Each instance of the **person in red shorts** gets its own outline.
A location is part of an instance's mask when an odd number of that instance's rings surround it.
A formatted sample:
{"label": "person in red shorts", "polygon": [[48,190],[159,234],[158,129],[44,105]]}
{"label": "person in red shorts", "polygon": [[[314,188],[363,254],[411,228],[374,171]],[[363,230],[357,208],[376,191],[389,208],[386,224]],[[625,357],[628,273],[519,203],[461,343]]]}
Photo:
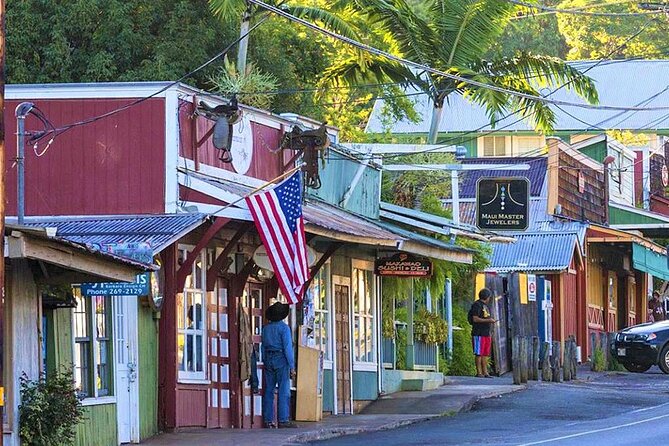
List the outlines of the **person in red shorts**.
{"label": "person in red shorts", "polygon": [[479,293],[479,299],[472,304],[469,315],[472,326],[472,340],[473,350],[475,357],[477,372],[477,377],[484,377],[491,378],[487,371],[488,357],[490,356],[492,340],[491,335],[491,326],[498,321],[491,317],[490,311],[488,306],[492,297],[492,293],[488,288],[483,288]]}

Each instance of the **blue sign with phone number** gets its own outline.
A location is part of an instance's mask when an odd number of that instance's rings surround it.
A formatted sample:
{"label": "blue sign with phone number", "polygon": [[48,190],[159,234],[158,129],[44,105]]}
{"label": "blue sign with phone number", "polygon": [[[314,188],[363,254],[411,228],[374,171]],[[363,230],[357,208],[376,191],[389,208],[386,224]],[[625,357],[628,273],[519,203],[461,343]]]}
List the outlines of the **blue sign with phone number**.
{"label": "blue sign with phone number", "polygon": [[[120,282],[82,283],[80,287],[82,296],[113,296],[134,295],[141,296],[150,294],[151,273],[144,273],[137,276],[134,283]],[[100,251],[107,252],[126,257],[144,263],[152,263],[153,259],[153,253],[150,244],[141,242],[139,243],[95,244],[90,246]]]}
{"label": "blue sign with phone number", "polygon": [[99,296],[132,295],[140,296],[149,294],[150,277],[150,273],[144,273],[137,276],[134,283],[122,282],[83,283],[80,286],[82,296]]}

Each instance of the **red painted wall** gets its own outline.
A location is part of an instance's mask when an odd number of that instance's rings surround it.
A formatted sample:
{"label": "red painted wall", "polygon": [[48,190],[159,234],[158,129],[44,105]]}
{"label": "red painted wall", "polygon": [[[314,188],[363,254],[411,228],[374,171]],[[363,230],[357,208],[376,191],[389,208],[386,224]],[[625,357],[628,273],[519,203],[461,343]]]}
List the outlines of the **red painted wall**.
{"label": "red painted wall", "polygon": [[[271,180],[283,173],[283,161],[285,157],[292,154],[285,154],[278,150],[282,133],[280,129],[276,129],[256,122],[252,122],[253,143],[254,149],[250,168],[244,175],[265,180]],[[179,124],[181,136],[180,145],[180,156],[229,171],[235,172],[232,164],[221,162],[219,158],[221,152],[213,146],[211,137],[207,138],[205,142],[194,152],[194,137],[193,132],[194,126],[191,118],[193,110],[191,103],[181,101],[179,111]],[[197,140],[201,140],[213,126],[215,122],[202,116],[197,116]]]}
{"label": "red painted wall", "polygon": [[[26,215],[144,214],[164,212],[165,170],[165,111],[163,98],[155,98],[114,115],[86,125],[74,128],[57,137],[47,152],[41,157],[36,156],[31,146],[26,145]],[[33,101],[57,128],[62,126],[103,114],[134,101],[135,99],[59,99]],[[6,103],[5,119],[7,135],[6,160],[7,215],[16,215],[16,168],[12,167],[16,153],[16,120],[13,112],[21,101],[11,100]],[[26,130],[40,131],[44,127],[35,117],[29,116],[26,121]],[[37,149],[42,151],[47,141],[43,140]]]}

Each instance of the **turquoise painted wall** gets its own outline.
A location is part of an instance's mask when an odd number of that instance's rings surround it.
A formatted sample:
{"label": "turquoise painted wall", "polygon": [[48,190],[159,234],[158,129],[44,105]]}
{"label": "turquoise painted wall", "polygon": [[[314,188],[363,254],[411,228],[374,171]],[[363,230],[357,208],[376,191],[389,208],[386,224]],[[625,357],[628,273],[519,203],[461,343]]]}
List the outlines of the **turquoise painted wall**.
{"label": "turquoise painted wall", "polygon": [[139,395],[140,435],[141,441],[158,433],[158,321],[154,319],[154,312],[138,302],[138,329],[139,351]]}
{"label": "turquoise painted wall", "polygon": [[333,382],[334,374],[331,369],[324,369],[323,374],[323,411],[328,412],[334,412],[334,386]]}
{"label": "turquoise painted wall", "polygon": [[377,372],[361,371],[353,371],[353,399],[366,401],[375,400],[378,398],[378,387]]}
{"label": "turquoise painted wall", "polygon": [[[358,170],[361,163],[330,149],[325,166],[321,166],[320,176],[322,185],[320,189],[308,189],[308,194],[321,199],[331,204],[339,206],[342,199]],[[380,185],[381,171],[371,167],[366,167],[362,177],[355,188],[345,207],[349,211],[372,218],[377,218],[379,210],[378,205],[380,194]]]}

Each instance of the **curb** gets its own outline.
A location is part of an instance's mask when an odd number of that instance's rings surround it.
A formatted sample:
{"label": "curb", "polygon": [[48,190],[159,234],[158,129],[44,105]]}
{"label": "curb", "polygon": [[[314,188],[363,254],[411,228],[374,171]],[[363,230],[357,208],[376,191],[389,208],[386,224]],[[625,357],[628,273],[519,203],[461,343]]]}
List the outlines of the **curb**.
{"label": "curb", "polygon": [[377,432],[399,428],[440,418],[470,411],[478,401],[485,399],[493,398],[527,389],[527,385],[515,385],[507,391],[499,392],[492,392],[471,397],[458,408],[441,414],[431,414],[385,424],[369,427],[354,427],[326,428],[319,430],[297,434],[288,438],[282,444],[286,445],[297,444],[301,444],[314,441],[321,441],[346,436],[366,433]]}

